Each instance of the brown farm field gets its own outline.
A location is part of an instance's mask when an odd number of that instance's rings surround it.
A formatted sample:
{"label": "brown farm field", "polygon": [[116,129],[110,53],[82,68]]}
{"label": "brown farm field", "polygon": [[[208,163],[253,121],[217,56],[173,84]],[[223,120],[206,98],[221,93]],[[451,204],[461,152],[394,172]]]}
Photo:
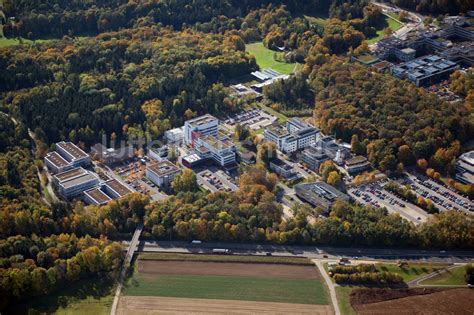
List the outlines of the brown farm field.
{"label": "brown farm field", "polygon": [[256,263],[230,262],[196,261],[188,260],[180,261],[137,259],[133,276],[126,282],[118,308],[119,314],[200,314],[215,313],[246,314],[286,314],[290,313],[307,314],[331,314],[332,310],[327,292],[316,267],[302,264],[288,265],[273,262],[270,258],[266,265],[263,260]]}
{"label": "brown farm field", "polygon": [[223,276],[259,277],[291,279],[296,279],[319,280],[319,275],[315,267],[309,266],[286,265],[276,264],[261,264],[229,263],[200,262],[180,261],[155,261],[145,260],[138,263],[138,272],[144,274],[179,275]]}
{"label": "brown farm field", "polygon": [[285,303],[262,302],[248,301],[221,300],[182,298],[158,297],[125,296],[120,298],[117,315],[126,315],[131,314],[138,315],[165,314],[169,315],[182,314],[270,314],[285,315],[289,314],[316,315],[328,315],[333,314],[332,308],[328,305],[313,305]]}
{"label": "brown farm field", "polygon": [[408,296],[400,298],[394,298],[379,302],[363,304],[353,305],[358,315],[375,315],[379,314],[388,315],[415,314],[441,314],[472,315],[474,308],[474,290],[465,288],[459,289],[449,289],[440,291],[434,290],[434,292],[427,294],[420,294]]}

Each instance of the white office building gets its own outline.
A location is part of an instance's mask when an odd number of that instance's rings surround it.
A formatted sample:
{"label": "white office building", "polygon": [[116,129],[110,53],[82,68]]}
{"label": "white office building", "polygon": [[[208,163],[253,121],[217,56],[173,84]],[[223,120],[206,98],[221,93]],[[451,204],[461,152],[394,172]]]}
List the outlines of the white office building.
{"label": "white office building", "polygon": [[285,153],[291,153],[305,148],[315,144],[319,137],[319,130],[312,126],[296,118],[293,118],[287,121],[286,127],[281,125],[273,125],[264,131],[264,136],[266,140],[273,142],[277,145],[277,149]]}
{"label": "white office building", "polygon": [[151,165],[146,168],[146,177],[149,179],[159,187],[163,188],[164,187],[169,187],[174,179],[182,170],[174,164],[168,160],[163,160],[155,164]]}
{"label": "white office building", "polygon": [[194,146],[195,140],[201,137],[208,136],[210,135],[216,137],[218,136],[218,127],[219,123],[218,119],[211,115],[207,114],[202,116],[186,121],[184,127],[184,138],[185,144],[189,145]]}
{"label": "white office building", "polygon": [[63,141],[63,142],[56,143],[56,151],[50,152],[46,155],[44,159],[45,163],[49,170],[53,173],[61,173],[76,167],[90,165],[90,156],[81,149],[72,143]]}
{"label": "white office building", "polygon": [[211,135],[206,136],[198,138],[196,141],[195,148],[198,154],[202,158],[210,158],[214,160],[219,166],[227,166],[236,163],[236,148],[234,144],[231,140],[227,138],[223,138],[219,139]]}
{"label": "white office building", "polygon": [[185,127],[183,126],[181,127],[172,129],[165,132],[164,136],[167,142],[171,144],[179,144],[183,142],[184,138]]}
{"label": "white office building", "polygon": [[67,142],[61,141],[63,142],[56,143],[56,150],[61,156],[75,167],[81,166],[85,166],[90,164],[90,156],[77,146],[71,142]]}
{"label": "white office building", "polygon": [[81,194],[85,191],[97,186],[99,183],[99,179],[97,175],[82,168],[78,167],[79,168],[74,168],[64,172],[56,174],[53,178],[53,183],[57,190],[60,195],[65,198],[70,198],[75,197]]}

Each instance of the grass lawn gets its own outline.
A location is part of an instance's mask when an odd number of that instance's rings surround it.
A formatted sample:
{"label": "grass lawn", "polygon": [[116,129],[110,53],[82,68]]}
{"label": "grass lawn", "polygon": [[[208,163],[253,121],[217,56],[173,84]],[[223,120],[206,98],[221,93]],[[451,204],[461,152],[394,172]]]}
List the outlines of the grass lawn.
{"label": "grass lawn", "polygon": [[5,314],[41,314],[45,313],[49,314],[74,315],[90,314],[99,315],[106,315],[110,314],[110,310],[112,305],[114,296],[113,287],[113,282],[99,279],[88,279],[86,280],[81,280],[68,286],[59,289],[54,293],[45,297],[31,298],[27,301],[15,306],[9,310],[5,310]]}
{"label": "grass lawn", "polygon": [[459,266],[461,267],[454,268],[432,278],[422,282],[419,284],[426,285],[466,285],[465,277],[465,270],[464,266]]}
{"label": "grass lawn", "polygon": [[177,261],[188,261],[211,262],[253,263],[276,264],[305,265],[313,266],[314,264],[309,260],[305,258],[269,256],[250,256],[228,255],[199,255],[175,253],[141,253],[138,258],[140,260],[147,260],[170,261],[176,260]]}
{"label": "grass lawn", "polygon": [[110,295],[109,296],[98,298],[88,297],[85,299],[76,301],[65,307],[61,307],[57,310],[55,314],[60,315],[78,315],[87,314],[102,315],[106,315],[110,314],[110,310],[113,303],[114,296]]}
{"label": "grass lawn", "polygon": [[328,22],[329,18],[328,16],[320,15],[313,16],[305,15],[304,14],[304,18],[308,20],[311,24],[313,24],[317,25],[321,27],[325,27]]}
{"label": "grass lawn", "polygon": [[145,275],[137,273],[128,281],[123,292],[124,295],[139,296],[157,296],[191,298],[240,300],[309,304],[328,305],[328,298],[325,289],[322,283],[316,280],[303,280],[264,278],[216,276],[174,275]]}
{"label": "grass lawn", "polygon": [[[394,32],[401,28],[403,25],[389,16],[385,16],[386,25]],[[377,35],[371,38],[367,39],[368,44],[372,44],[378,41],[384,37],[383,29],[385,28],[384,26],[384,28],[377,30]]]}
{"label": "grass lawn", "polygon": [[336,292],[337,299],[341,313],[341,314],[346,315],[355,315],[356,313],[352,307],[350,303],[350,295],[352,291],[352,290],[357,287],[349,286],[338,286],[335,288]]}
{"label": "grass lawn", "polygon": [[265,47],[261,41],[256,43],[248,44],[246,46],[246,51],[255,56],[257,63],[261,69],[270,68],[283,74],[292,74],[297,64],[295,63],[287,63],[281,62],[274,60],[274,54],[282,54],[277,52],[270,50]]}
{"label": "grass lawn", "polygon": [[[2,37],[4,38],[0,38],[0,47],[6,47],[16,45],[20,45],[20,42],[18,38],[8,38]],[[51,41],[50,39],[39,39],[34,41],[37,43],[43,43]],[[21,39],[23,40],[23,44],[31,44],[34,42],[31,40],[25,39]]]}
{"label": "grass lawn", "polygon": [[286,123],[286,122],[288,119],[288,117],[281,113],[277,111],[272,108],[261,103],[260,102],[257,106],[261,108],[261,109],[278,118],[278,122],[281,123]]}
{"label": "grass lawn", "polygon": [[428,264],[410,264],[401,268],[394,264],[376,264],[377,268],[381,271],[385,271],[397,273],[403,277],[404,282],[408,282],[417,278],[435,271],[439,269],[442,269],[446,267],[446,265]]}

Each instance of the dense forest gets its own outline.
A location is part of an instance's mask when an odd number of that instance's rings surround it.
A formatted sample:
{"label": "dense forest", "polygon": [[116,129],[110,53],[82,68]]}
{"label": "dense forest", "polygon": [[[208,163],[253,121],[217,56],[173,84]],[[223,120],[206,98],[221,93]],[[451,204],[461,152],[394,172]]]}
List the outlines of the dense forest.
{"label": "dense forest", "polygon": [[4,0],[4,10],[8,17],[15,17],[15,22],[6,24],[5,31],[6,36],[20,36],[30,38],[72,36],[84,34],[90,35],[127,28],[159,24],[180,29],[198,23],[208,22],[217,17],[237,18],[245,15],[251,10],[273,5],[277,6],[283,4],[292,12],[309,14],[314,13],[324,13],[336,18],[347,19],[362,17],[362,11],[368,2],[367,0],[353,0],[349,1],[331,0],[313,0],[309,1],[295,0],[261,0],[257,1],[245,0],[206,0],[188,1],[184,0],[172,1],[138,1],[118,0],[62,1],[50,0],[46,1]]}
{"label": "dense forest", "polygon": [[[436,96],[416,87],[410,83],[398,80],[386,74],[374,73],[369,69],[360,65],[347,63],[340,59],[335,58],[321,66],[316,66],[310,76],[310,85],[316,93],[315,117],[323,131],[328,134],[333,134],[349,143],[355,133],[364,144],[366,153],[372,165],[385,171],[395,171],[399,162],[406,166],[414,164],[417,159],[426,159],[436,165],[438,169],[444,169],[459,152],[459,145],[474,138],[474,112],[461,104],[451,104],[443,101]],[[447,148],[454,148],[451,150],[439,151]]]}
{"label": "dense forest", "polygon": [[232,111],[237,104],[228,98],[223,86],[214,82],[245,74],[257,69],[255,60],[241,50],[240,37],[228,37],[224,39],[221,35],[208,35],[191,31],[174,32],[166,28],[159,29],[147,27],[113,33],[106,33],[94,38],[74,41],[59,41],[51,44],[28,47],[4,49],[0,51],[0,66],[6,70],[0,78],[0,90],[5,92],[5,104],[13,112],[17,112],[29,127],[45,142],[49,143],[63,139],[90,144],[100,139],[102,134],[109,136],[114,132],[119,139],[123,137],[131,138],[146,135],[155,138],[171,127],[182,123],[184,115],[215,113],[221,110]]}

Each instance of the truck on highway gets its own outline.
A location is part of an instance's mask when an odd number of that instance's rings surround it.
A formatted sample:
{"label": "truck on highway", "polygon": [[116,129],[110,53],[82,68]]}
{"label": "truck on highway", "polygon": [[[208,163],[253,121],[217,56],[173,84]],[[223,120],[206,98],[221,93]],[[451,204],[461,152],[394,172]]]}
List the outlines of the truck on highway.
{"label": "truck on highway", "polygon": [[224,249],[216,248],[212,250],[213,254],[231,254],[231,251],[228,249]]}

